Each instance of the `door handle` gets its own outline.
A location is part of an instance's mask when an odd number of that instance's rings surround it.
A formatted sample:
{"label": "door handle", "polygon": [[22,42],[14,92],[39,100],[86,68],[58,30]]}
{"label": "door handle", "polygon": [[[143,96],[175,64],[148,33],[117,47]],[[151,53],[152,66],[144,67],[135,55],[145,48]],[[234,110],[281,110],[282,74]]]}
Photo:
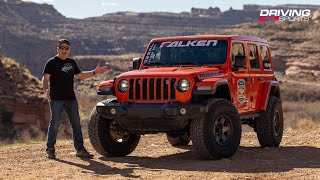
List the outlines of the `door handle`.
{"label": "door handle", "polygon": [[252,81],[252,78],[248,77],[247,78],[246,76],[245,81]]}

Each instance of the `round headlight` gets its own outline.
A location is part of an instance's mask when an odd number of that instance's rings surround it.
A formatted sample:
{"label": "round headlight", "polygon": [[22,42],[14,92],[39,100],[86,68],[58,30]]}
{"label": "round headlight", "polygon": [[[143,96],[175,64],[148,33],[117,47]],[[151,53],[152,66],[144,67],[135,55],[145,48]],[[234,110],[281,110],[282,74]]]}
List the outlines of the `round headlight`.
{"label": "round headlight", "polygon": [[184,92],[188,90],[190,86],[190,83],[188,79],[180,79],[178,82],[178,90],[182,92]]}
{"label": "round headlight", "polygon": [[126,80],[121,80],[118,85],[118,87],[119,91],[123,93],[127,91],[129,86],[128,83],[128,81]]}

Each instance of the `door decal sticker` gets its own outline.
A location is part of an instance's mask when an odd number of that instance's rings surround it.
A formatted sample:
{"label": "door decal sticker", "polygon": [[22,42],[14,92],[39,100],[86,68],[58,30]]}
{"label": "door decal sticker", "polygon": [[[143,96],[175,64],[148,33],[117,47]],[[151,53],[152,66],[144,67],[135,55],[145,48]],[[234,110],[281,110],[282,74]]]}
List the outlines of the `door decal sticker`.
{"label": "door decal sticker", "polygon": [[237,82],[237,98],[240,103],[241,104],[245,102],[247,102],[246,94],[246,90],[245,81],[244,79],[239,79]]}

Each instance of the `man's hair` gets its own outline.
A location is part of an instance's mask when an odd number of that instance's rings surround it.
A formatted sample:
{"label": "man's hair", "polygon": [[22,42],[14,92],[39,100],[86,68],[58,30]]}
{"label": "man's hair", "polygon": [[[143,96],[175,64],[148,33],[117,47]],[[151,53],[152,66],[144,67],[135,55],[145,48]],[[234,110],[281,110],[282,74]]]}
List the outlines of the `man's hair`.
{"label": "man's hair", "polygon": [[70,47],[70,43],[69,40],[65,39],[60,39],[58,42],[58,46],[59,46],[64,43],[68,44]]}

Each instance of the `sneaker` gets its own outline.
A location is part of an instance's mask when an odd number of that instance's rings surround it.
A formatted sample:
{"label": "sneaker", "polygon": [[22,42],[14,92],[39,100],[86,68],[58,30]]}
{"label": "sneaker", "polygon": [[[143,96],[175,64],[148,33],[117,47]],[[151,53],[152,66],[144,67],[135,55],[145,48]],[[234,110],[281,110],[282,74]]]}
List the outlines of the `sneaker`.
{"label": "sneaker", "polygon": [[82,149],[78,151],[77,151],[76,155],[77,157],[86,158],[93,158],[94,156],[88,152],[84,147],[83,149]]}
{"label": "sneaker", "polygon": [[56,159],[55,150],[54,148],[49,148],[46,150],[47,154],[47,158],[50,159]]}

